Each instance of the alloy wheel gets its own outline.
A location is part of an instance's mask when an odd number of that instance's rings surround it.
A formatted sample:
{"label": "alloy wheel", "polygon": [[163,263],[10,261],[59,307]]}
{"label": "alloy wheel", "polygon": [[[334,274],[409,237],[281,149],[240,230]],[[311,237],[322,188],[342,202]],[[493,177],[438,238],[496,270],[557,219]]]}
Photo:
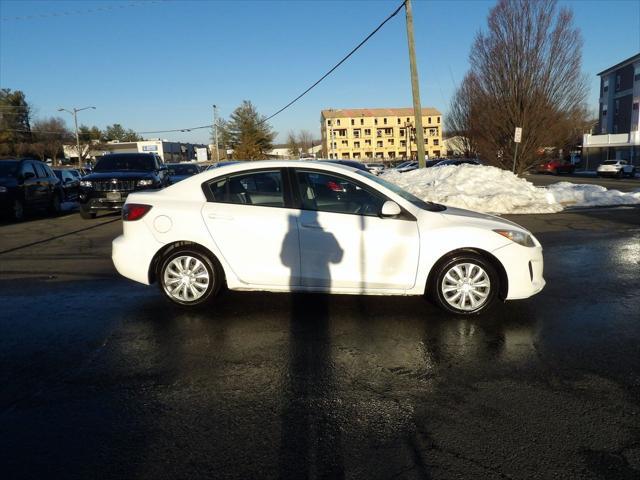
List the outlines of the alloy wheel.
{"label": "alloy wheel", "polygon": [[489,275],[485,269],[479,265],[474,263],[467,262],[453,265],[444,275],[440,286],[443,299],[452,307],[458,310],[469,312],[480,309],[488,300],[491,292],[491,283]]}
{"label": "alloy wheel", "polygon": [[203,262],[193,256],[187,255],[182,255],[174,258],[165,266],[163,274],[163,287],[166,293],[171,297],[182,303],[191,303],[199,300],[206,294],[210,284],[215,280]]}

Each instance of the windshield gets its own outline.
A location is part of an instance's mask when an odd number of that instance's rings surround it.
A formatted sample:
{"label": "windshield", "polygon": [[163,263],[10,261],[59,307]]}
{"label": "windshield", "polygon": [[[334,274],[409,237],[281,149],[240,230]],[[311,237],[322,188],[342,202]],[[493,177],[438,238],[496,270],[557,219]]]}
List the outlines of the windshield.
{"label": "windshield", "polygon": [[618,163],[618,161],[614,160],[609,160],[611,161],[607,161],[603,162],[603,165],[614,165]]}
{"label": "windshield", "polygon": [[419,208],[430,211],[442,211],[446,209],[446,207],[442,205],[430,202],[426,202],[406,191],[396,185],[370,173],[365,171],[358,170],[356,173],[366,177],[383,186]]}
{"label": "windshield", "polygon": [[106,155],[99,159],[93,171],[98,172],[125,171],[151,171],[155,170],[155,163],[153,157],[146,155],[129,155],[125,156],[117,155]]}
{"label": "windshield", "polygon": [[14,176],[19,162],[15,161],[0,161],[0,176],[4,176],[5,177],[10,176]]}

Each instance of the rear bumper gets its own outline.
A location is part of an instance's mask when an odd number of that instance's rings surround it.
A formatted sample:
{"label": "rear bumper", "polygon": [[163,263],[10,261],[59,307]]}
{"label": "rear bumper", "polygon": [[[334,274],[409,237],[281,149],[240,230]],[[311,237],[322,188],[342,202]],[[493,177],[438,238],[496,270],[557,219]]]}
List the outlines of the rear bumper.
{"label": "rear bumper", "polygon": [[544,287],[546,283],[543,277],[544,264],[541,246],[533,247],[524,247],[515,243],[511,243],[492,252],[495,257],[501,262],[505,269],[508,281],[508,290],[506,300],[522,299],[530,297],[540,292]]}
{"label": "rear bumper", "polygon": [[124,234],[119,236],[112,241],[112,260],[116,269],[122,276],[143,284],[149,285],[149,269],[155,253],[164,245],[156,241],[148,232],[145,234],[143,229],[138,229],[136,233],[141,233],[141,235],[135,235],[135,241],[128,241]]}

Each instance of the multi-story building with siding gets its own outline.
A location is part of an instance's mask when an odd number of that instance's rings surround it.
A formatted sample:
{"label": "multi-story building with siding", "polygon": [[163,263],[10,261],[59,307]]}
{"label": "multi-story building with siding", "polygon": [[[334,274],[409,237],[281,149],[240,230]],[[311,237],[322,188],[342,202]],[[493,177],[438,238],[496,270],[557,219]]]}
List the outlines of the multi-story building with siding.
{"label": "multi-story building with siding", "polygon": [[636,165],[640,165],[640,121],[639,117],[640,109],[640,53],[639,53],[599,73],[600,80],[599,120],[595,134],[584,135],[583,142],[583,161],[588,161],[590,168],[600,162],[609,159],[622,159],[627,160]]}
{"label": "multi-story building with siding", "polygon": [[[372,159],[412,159],[417,158],[415,119],[413,108],[391,108],[387,109],[329,109],[321,111],[321,129],[323,152],[324,158],[361,160]],[[442,136],[442,117],[438,110],[428,107],[422,107],[422,119],[426,154],[430,158],[439,157],[443,151]]]}

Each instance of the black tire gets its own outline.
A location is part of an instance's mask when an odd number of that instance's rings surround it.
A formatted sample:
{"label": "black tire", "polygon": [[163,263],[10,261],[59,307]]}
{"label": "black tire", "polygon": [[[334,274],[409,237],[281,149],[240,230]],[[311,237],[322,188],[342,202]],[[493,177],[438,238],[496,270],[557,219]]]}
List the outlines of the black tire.
{"label": "black tire", "polygon": [[95,219],[96,217],[96,213],[94,212],[86,211],[81,208],[80,208],[79,212],[81,217],[82,218],[86,220],[91,219]]}
{"label": "black tire", "polygon": [[20,221],[24,220],[25,216],[25,210],[24,203],[23,201],[19,199],[15,199],[13,202],[11,212],[12,216],[15,221]]}
{"label": "black tire", "polygon": [[[197,247],[185,246],[169,251],[158,263],[158,268],[156,275],[159,287],[163,295],[171,302],[186,307],[197,307],[207,302],[216,296],[219,292],[224,283],[224,273],[217,260]],[[191,299],[179,298],[172,294],[170,290],[171,285],[168,285],[166,281],[167,276],[173,276],[174,280],[179,277],[172,274],[174,270],[167,273],[175,259],[178,263],[184,257],[196,259],[200,262],[200,264],[207,272],[209,281],[199,297]],[[192,273],[197,274],[199,267],[195,267]],[[185,293],[189,296],[190,294],[187,290],[187,284],[184,288]]]}
{"label": "black tire", "polygon": [[53,215],[59,215],[62,211],[62,201],[61,197],[59,193],[55,193],[52,195],[51,202],[49,208],[49,213]]}
{"label": "black tire", "polygon": [[623,169],[619,169],[621,170],[617,173],[616,177],[620,179],[624,177],[624,171]]}
{"label": "black tire", "polygon": [[[462,253],[437,264],[433,279],[430,286],[430,297],[439,307],[451,313],[459,315],[478,315],[485,312],[494,306],[500,290],[500,278],[492,263],[482,256],[471,253]],[[481,268],[485,275],[478,280],[478,287],[473,290],[478,293],[473,295],[474,301],[479,301],[475,295],[487,295],[476,308],[472,306],[471,293],[452,292],[445,292],[444,288],[451,288],[451,282],[447,279],[449,287],[445,287],[445,278],[455,266],[464,273],[468,264]],[[465,307],[459,308],[454,305],[452,300],[457,294]],[[475,276],[479,271],[471,267],[471,277]],[[488,279],[488,287],[479,286],[484,283],[484,278]],[[447,293],[451,294],[447,300]]]}

